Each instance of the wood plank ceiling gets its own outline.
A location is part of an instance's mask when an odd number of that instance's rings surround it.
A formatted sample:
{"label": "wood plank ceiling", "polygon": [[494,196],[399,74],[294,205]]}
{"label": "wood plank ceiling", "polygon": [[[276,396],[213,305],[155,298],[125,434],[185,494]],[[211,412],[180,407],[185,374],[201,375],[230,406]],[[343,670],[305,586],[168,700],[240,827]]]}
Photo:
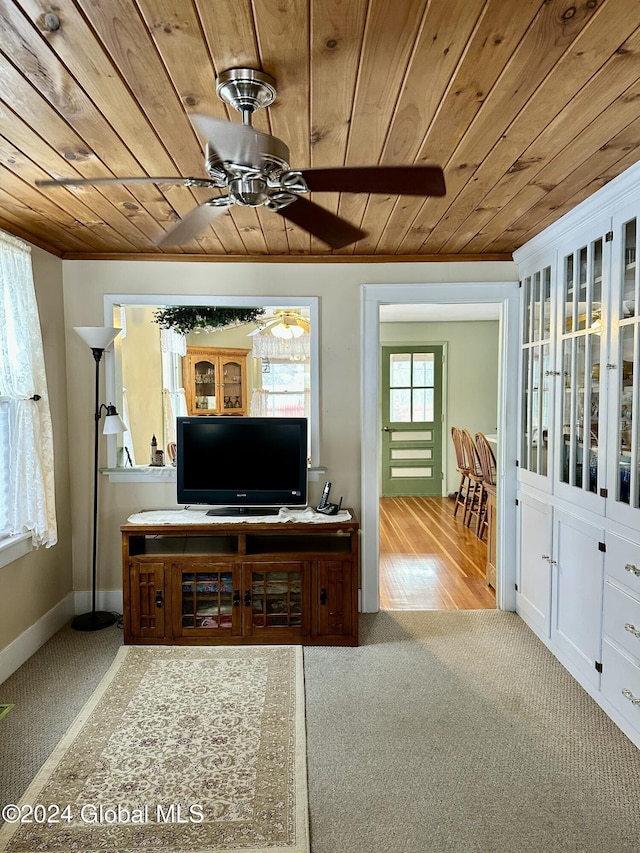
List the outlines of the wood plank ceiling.
{"label": "wood plank ceiling", "polygon": [[[68,0],[0,0],[0,227],[64,258],[157,257],[394,260],[510,257],[513,251],[640,158],[640,2],[636,0]],[[219,191],[165,184],[38,188],[34,182],[43,178],[175,175],[205,177],[202,146],[188,117],[193,112],[237,122],[242,117],[218,99],[214,82],[219,72],[239,65],[262,69],[276,78],[278,99],[254,117],[254,127],[283,139],[290,148],[292,168],[350,165],[440,163],[446,172],[447,196],[429,199],[379,194],[314,194],[313,200],[359,226],[368,234],[354,245],[335,251],[266,208],[234,207],[188,245],[162,251],[154,244],[175,221]],[[52,14],[59,18],[60,28],[49,29]]]}

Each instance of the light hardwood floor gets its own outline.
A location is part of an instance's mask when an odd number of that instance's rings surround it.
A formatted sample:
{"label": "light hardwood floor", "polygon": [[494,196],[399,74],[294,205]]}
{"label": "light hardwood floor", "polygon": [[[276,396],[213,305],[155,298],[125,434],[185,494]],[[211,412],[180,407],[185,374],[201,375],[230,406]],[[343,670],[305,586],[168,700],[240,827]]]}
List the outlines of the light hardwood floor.
{"label": "light hardwood floor", "polygon": [[495,593],[485,582],[486,543],[477,538],[474,530],[463,525],[460,510],[457,517],[453,518],[453,502],[447,498],[383,497],[380,501],[380,608],[388,610],[454,610],[495,608]]}

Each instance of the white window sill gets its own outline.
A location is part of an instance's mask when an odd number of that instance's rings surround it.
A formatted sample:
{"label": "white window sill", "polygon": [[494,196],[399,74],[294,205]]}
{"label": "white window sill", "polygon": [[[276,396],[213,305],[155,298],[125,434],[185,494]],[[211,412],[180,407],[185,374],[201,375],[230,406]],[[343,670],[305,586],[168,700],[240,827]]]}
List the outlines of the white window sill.
{"label": "white window sill", "polygon": [[33,547],[31,534],[20,534],[0,539],[0,567],[5,566],[32,551]]}
{"label": "white window sill", "polygon": [[101,473],[109,477],[109,482],[176,482],[176,468],[170,465],[166,466],[154,466],[148,465],[144,466],[143,465],[123,468],[109,468],[101,469]]}
{"label": "white window sill", "polygon": [[[176,468],[170,465],[166,466],[153,466],[147,465],[122,468],[109,468],[101,469],[101,473],[109,477],[109,481],[118,483],[127,482],[131,483],[140,482],[176,482]],[[323,466],[315,466],[308,469],[308,479],[312,482],[318,482],[321,475],[326,475],[327,468]]]}

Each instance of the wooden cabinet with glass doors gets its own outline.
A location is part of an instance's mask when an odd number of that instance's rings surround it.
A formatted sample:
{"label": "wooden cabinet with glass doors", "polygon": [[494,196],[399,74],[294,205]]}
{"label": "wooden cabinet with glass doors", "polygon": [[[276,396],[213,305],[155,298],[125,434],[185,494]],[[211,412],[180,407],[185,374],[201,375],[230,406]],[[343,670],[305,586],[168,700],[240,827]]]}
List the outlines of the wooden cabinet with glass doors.
{"label": "wooden cabinet with glass doors", "polygon": [[183,382],[188,415],[247,415],[247,357],[250,350],[238,348],[187,347],[187,352],[183,360]]}

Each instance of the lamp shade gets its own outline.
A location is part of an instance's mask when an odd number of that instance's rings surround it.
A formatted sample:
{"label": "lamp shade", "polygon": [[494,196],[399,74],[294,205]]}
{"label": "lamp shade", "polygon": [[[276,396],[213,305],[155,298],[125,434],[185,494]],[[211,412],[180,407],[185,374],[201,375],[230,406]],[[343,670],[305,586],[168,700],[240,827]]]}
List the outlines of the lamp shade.
{"label": "lamp shade", "polygon": [[119,328],[111,327],[74,327],[74,329],[87,345],[93,349],[98,349],[103,350],[107,348],[121,331]]}
{"label": "lamp shade", "polygon": [[126,432],[127,428],[117,412],[116,407],[110,404],[106,407],[107,409],[103,429],[103,434],[114,434]]}

